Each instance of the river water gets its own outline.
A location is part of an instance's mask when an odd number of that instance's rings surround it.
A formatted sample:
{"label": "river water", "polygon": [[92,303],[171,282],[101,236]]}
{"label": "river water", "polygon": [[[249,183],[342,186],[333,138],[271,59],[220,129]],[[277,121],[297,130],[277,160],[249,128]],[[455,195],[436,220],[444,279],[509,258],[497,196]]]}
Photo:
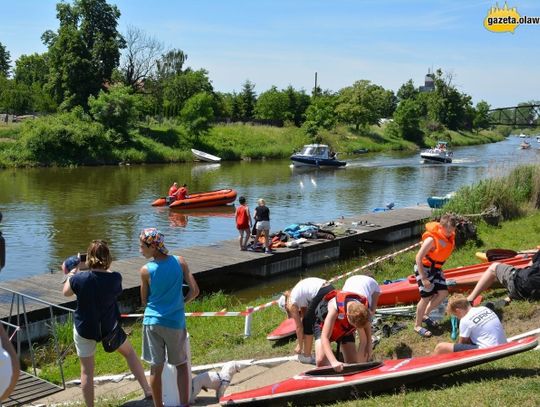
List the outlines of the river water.
{"label": "river water", "polygon": [[84,251],[91,239],[103,239],[109,242],[114,259],[138,256],[138,234],[143,227],[157,227],[165,233],[168,248],[176,248],[211,243],[236,237],[233,207],[213,210],[172,211],[167,208],[156,208],[149,206],[155,198],[164,194],[172,182],[187,183],[191,192],[233,188],[246,197],[252,212],[258,198],[263,197],[271,211],[271,226],[273,231],[281,229],[292,223],[309,221],[322,222],[366,212],[394,201],[396,208],[426,203],[427,196],[442,195],[483,178],[503,175],[518,164],[540,162],[540,144],[533,139],[531,150],[519,150],[520,139],[511,135],[505,142],[454,149],[454,163],[445,165],[422,164],[418,153],[368,154],[347,158],[347,168],[318,170],[292,169],[288,160],[277,161],[227,162],[220,164],[191,163],[187,164],[66,168],[9,169],[0,170],[0,209],[4,216],[1,228],[7,247],[6,267],[0,275],[0,281],[56,271],[64,258],[79,251]]}

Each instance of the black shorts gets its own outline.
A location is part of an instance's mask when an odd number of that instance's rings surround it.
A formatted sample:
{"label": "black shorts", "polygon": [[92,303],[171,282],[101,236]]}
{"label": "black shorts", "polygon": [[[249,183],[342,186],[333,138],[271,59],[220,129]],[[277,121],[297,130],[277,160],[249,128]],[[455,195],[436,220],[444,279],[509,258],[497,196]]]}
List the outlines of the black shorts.
{"label": "black shorts", "polygon": [[303,325],[304,334],[309,335],[313,335],[314,326],[315,320],[315,312],[319,304],[326,294],[327,294],[335,289],[332,285],[326,285],[321,287],[313,299],[309,303],[305,314],[302,321]]}
{"label": "black shorts", "polygon": [[428,290],[424,287],[417,269],[416,264],[414,267],[415,275],[421,298],[428,298],[440,291],[448,291],[448,288],[444,274],[442,269],[430,269],[424,266],[424,271],[428,279],[431,283],[430,289]]}

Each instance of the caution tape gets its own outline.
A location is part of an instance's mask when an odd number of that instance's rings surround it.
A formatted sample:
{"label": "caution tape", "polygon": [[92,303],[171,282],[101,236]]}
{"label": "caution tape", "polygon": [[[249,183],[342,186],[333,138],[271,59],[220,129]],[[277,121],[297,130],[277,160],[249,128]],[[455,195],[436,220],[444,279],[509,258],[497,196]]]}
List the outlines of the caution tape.
{"label": "caution tape", "polygon": [[329,280],[328,279],[328,283],[332,283],[341,279],[357,273],[383,261],[395,256],[406,252],[420,245],[422,243],[420,242],[414,244],[403,249],[397,251],[377,258],[373,261],[367,264],[355,269],[351,271],[335,277]]}

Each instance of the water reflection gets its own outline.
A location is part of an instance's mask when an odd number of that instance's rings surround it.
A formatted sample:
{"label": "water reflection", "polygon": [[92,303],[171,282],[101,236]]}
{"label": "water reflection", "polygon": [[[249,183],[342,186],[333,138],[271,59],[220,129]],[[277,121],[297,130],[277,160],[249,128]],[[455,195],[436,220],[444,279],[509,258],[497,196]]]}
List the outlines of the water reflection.
{"label": "water reflection", "polygon": [[0,279],[11,279],[26,275],[48,272],[50,268],[56,268],[64,257],[85,249],[91,239],[100,238],[109,241],[114,258],[138,256],[138,232],[145,227],[154,226],[164,230],[169,247],[191,246],[236,238],[233,207],[217,210],[171,211],[167,208],[154,208],[149,205],[155,198],[164,195],[173,181],[188,184],[190,192],[232,188],[245,197],[252,212],[258,198],[265,198],[271,211],[271,224],[275,230],[282,229],[289,224],[308,221],[321,222],[365,212],[393,201],[397,207],[424,204],[428,196],[442,195],[483,178],[503,175],[520,163],[539,163],[538,148],[519,150],[519,138],[511,137],[504,142],[482,146],[454,148],[454,162],[449,165],[421,164],[418,153],[367,154],[351,158],[347,167],[339,169],[291,169],[289,160],[265,162],[260,161],[213,164],[155,165],[114,167],[10,169],[0,171],[0,209],[4,215],[2,230],[7,242],[7,266]]}

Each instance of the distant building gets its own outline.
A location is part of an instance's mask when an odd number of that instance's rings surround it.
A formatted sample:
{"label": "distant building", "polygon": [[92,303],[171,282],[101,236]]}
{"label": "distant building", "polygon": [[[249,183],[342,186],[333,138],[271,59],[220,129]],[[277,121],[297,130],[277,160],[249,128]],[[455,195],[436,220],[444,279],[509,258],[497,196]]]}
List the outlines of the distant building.
{"label": "distant building", "polygon": [[428,72],[425,76],[425,81],[424,86],[420,86],[419,89],[420,92],[430,92],[435,90],[434,78],[434,74],[430,72],[428,68]]}

